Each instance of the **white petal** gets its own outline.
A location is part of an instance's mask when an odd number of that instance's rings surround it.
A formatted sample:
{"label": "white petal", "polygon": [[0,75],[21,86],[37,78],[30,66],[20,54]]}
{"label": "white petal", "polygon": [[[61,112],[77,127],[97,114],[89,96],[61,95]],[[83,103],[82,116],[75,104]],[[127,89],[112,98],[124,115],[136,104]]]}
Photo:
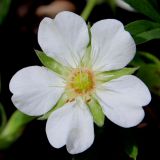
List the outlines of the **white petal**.
{"label": "white petal", "polygon": [[86,105],[81,101],[81,102],[76,102],[68,103],[64,106],[56,111],[52,113],[47,122],[46,129],[47,136],[50,143],[53,147],[58,148],[62,147],[66,144],[68,152],[72,154],[76,154],[84,151],[91,146],[92,142],[93,144],[94,137],[93,120],[91,115]]}
{"label": "white petal", "polygon": [[135,11],[131,6],[122,0],[116,0],[116,2],[117,6],[118,6],[123,9],[130,11]]}
{"label": "white petal", "polygon": [[128,76],[124,76],[120,78],[116,79],[104,84],[98,89],[97,90],[97,96],[103,109],[105,114],[110,120],[119,125],[123,127],[131,127],[136,125],[142,120],[144,116],[144,112],[142,108],[142,106],[146,105],[150,102],[151,98],[150,92],[143,82],[135,76],[130,75]]}
{"label": "white petal", "polygon": [[41,47],[44,52],[48,55],[52,57],[61,63],[67,66],[70,65],[68,66],[76,67],[79,63],[89,42],[89,38],[88,29],[86,24],[84,20],[79,16],[71,12],[65,11],[60,13],[54,18],[56,19],[45,18],[41,21],[38,32],[38,40]]}
{"label": "white petal", "polygon": [[120,21],[112,19],[108,19],[106,20],[102,20],[94,24],[91,29],[91,33],[92,37],[91,41],[92,45],[92,59],[93,69],[99,71],[114,70],[122,68],[128,64],[133,58],[135,54],[136,50],[136,46],[134,41],[129,32],[125,31],[123,25]]}
{"label": "white petal", "polygon": [[13,77],[10,82],[10,90],[13,94],[12,99],[13,104],[22,112],[29,115],[38,116],[36,115],[41,115],[47,112],[55,105],[57,101],[60,97],[64,90],[64,84],[63,79],[60,78],[53,72],[44,67],[34,66],[30,66],[32,67],[27,67],[22,69],[16,73]]}
{"label": "white petal", "polygon": [[72,120],[72,126],[69,133],[67,141],[67,149],[69,153],[74,154],[80,153],[84,151],[89,148],[92,144],[94,140],[94,131],[93,120],[90,111],[88,110],[88,106],[85,105],[84,102],[80,101],[78,101],[75,107],[77,107],[77,110]]}
{"label": "white petal", "polygon": [[125,106],[120,106],[116,107],[118,106],[113,107],[109,106],[105,103],[102,102],[100,103],[103,108],[103,111],[107,118],[111,120],[114,123],[122,127],[126,128],[133,127],[137,125],[143,120],[144,116],[144,112],[143,108],[136,108],[135,106],[135,108],[128,106],[129,107]]}
{"label": "white petal", "polygon": [[74,108],[75,103],[73,101],[72,103],[68,103],[66,104],[61,108],[53,112],[49,117],[47,121],[46,127],[46,131],[48,139],[51,145],[56,148],[60,148],[64,146],[66,143],[69,132],[71,125],[72,118],[74,114],[75,106]]}

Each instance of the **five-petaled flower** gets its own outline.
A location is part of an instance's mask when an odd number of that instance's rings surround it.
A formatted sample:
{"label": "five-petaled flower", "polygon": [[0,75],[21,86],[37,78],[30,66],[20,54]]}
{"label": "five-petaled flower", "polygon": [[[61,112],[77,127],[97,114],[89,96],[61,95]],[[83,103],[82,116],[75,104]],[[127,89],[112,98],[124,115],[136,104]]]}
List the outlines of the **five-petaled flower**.
{"label": "five-petaled flower", "polygon": [[[65,11],[60,13],[53,19],[45,18],[41,21],[38,32],[38,40],[42,49],[47,56],[51,57],[64,66],[68,74],[62,76],[52,70],[45,67],[35,66],[26,67],[15,74],[11,80],[10,85],[10,91],[13,93],[12,100],[15,106],[22,112],[28,115],[35,116],[39,116],[50,112],[46,126],[46,131],[48,139],[51,145],[57,148],[59,148],[65,145],[69,153],[74,154],[82,152],[91,146],[94,140],[94,121],[96,121],[96,115],[99,109],[92,111],[92,105],[95,107],[100,107],[106,117],[116,124],[123,127],[131,127],[136,125],[141,122],[144,116],[144,112],[142,106],[146,105],[150,102],[151,98],[149,90],[141,80],[132,75],[114,76],[115,71],[124,68],[133,58],[136,51],[136,47],[134,41],[129,33],[125,31],[122,23],[117,20],[111,19],[102,20],[94,24],[89,31],[85,21],[79,16],[70,12]],[[62,106],[55,110],[53,109],[65,94],[65,100]]]}

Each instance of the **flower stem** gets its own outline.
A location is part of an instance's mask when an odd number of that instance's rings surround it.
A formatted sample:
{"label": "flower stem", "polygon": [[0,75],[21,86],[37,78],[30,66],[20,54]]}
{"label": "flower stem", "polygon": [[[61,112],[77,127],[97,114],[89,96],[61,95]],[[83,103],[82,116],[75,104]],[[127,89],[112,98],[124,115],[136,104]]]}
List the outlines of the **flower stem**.
{"label": "flower stem", "polygon": [[96,6],[97,2],[97,0],[87,0],[87,3],[84,9],[81,14],[82,18],[83,17],[86,21],[90,15],[90,14],[95,6]]}
{"label": "flower stem", "polygon": [[24,129],[27,124],[35,118],[36,117],[31,117],[24,114],[17,110],[17,111],[14,112],[7,123],[4,128],[0,133],[0,149],[5,149],[7,148],[13,143],[21,136]]}
{"label": "flower stem", "polygon": [[2,131],[5,126],[7,122],[7,119],[5,111],[3,106],[0,102],[0,133]]}

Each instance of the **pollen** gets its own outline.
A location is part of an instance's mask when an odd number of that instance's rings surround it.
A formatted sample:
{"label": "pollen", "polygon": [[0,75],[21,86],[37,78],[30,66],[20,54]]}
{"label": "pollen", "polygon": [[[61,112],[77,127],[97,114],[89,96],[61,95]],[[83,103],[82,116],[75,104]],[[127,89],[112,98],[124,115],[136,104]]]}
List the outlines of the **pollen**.
{"label": "pollen", "polygon": [[67,84],[67,89],[70,89],[73,93],[74,94],[82,96],[89,95],[92,93],[95,87],[95,78],[94,74],[90,69],[84,68],[78,68],[73,70],[72,70],[71,74],[69,76]]}

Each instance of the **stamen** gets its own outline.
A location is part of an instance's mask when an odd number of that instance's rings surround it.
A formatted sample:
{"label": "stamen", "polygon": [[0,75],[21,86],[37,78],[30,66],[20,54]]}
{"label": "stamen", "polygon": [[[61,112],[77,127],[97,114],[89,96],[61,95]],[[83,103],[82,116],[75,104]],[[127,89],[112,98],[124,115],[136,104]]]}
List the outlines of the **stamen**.
{"label": "stamen", "polygon": [[72,99],[74,96],[74,98],[78,96],[88,96],[92,93],[95,88],[95,77],[93,73],[90,69],[84,68],[77,68],[73,70],[72,71],[68,78],[67,82],[66,89],[71,95]]}

